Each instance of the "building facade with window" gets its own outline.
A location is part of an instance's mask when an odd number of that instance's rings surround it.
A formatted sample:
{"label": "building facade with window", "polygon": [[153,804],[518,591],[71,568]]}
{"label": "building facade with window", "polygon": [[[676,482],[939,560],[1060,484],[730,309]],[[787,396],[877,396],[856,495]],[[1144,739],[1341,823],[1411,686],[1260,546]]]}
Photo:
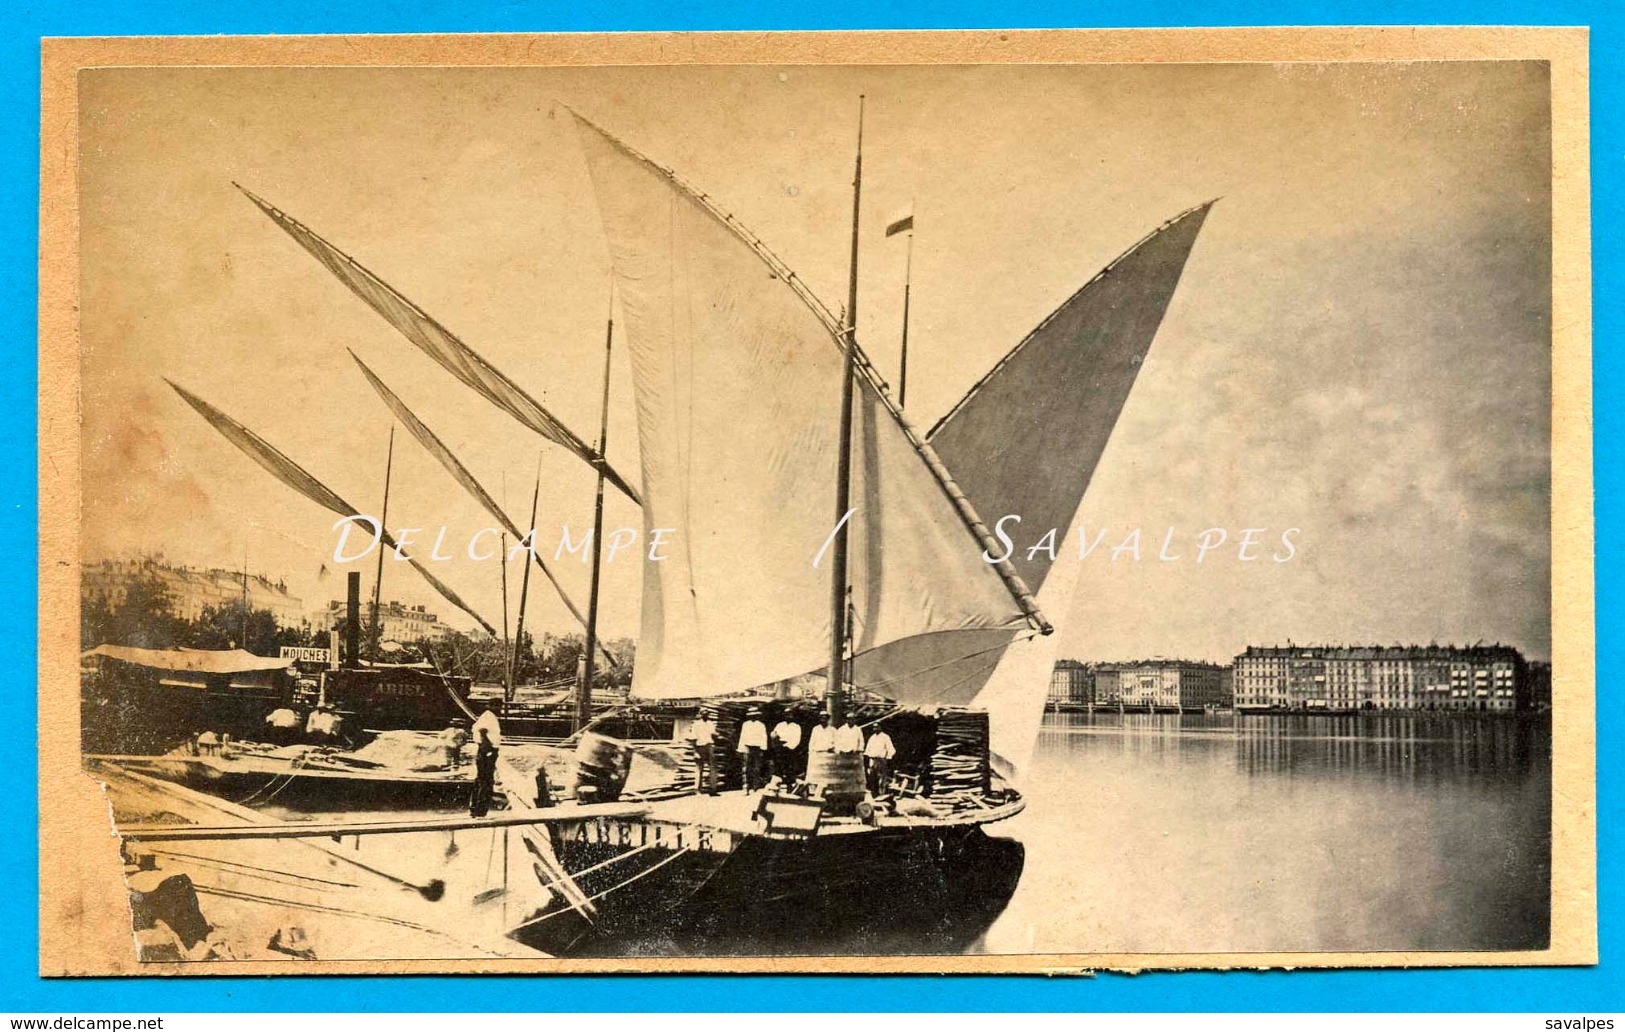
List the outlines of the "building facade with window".
{"label": "building facade with window", "polygon": [[1094,685],[1093,670],[1088,664],[1072,659],[1062,659],[1057,662],[1053,670],[1047,700],[1051,706],[1068,705],[1086,705],[1094,701]]}
{"label": "building facade with window", "polygon": [[1514,712],[1531,708],[1526,664],[1519,651],[1507,646],[1250,646],[1236,658],[1234,668],[1235,707],[1239,710],[1355,711],[1362,710],[1430,710],[1490,712]]}
{"label": "building facade with window", "polygon": [[1226,705],[1226,667],[1216,664],[1195,661],[1154,659],[1133,662],[1100,664],[1096,669],[1096,701],[1132,707],[1194,709]]}

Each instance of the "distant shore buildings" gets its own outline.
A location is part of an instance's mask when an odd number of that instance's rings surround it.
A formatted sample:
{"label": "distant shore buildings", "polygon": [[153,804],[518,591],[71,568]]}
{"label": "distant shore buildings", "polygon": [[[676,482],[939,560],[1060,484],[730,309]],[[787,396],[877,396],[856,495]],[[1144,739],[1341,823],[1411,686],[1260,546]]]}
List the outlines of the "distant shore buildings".
{"label": "distant shore buildings", "polygon": [[1509,713],[1550,710],[1551,702],[1551,664],[1528,661],[1515,648],[1498,644],[1467,646],[1249,646],[1229,665],[1178,659],[1159,659],[1092,663],[1065,658],[1054,665],[1047,702],[1053,711],[1109,707],[1143,711],[1191,711],[1233,706],[1238,712],[1312,712],[1423,711]]}
{"label": "distant shore buildings", "polygon": [[1357,711],[1362,710],[1430,710],[1508,713],[1534,709],[1529,665],[1517,650],[1508,646],[1286,646],[1249,646],[1234,662],[1237,710]]}
{"label": "distant shore buildings", "polygon": [[1230,705],[1230,669],[1220,664],[1182,659],[1150,659],[1125,662],[1087,663],[1064,658],[1054,666],[1048,700],[1052,709],[1068,709],[1096,705],[1148,709],[1193,710]]}
{"label": "distant shore buildings", "polygon": [[279,625],[296,628],[305,623],[306,615],[301,599],[290,594],[285,585],[260,575],[219,568],[200,568],[170,564],[156,558],[106,560],[86,565],[82,572],[81,593],[84,598],[101,597],[110,607],[122,604],[132,584],[141,581],[157,581],[169,594],[174,615],[185,620],[198,620],[206,609],[221,609],[240,604],[246,598],[250,609],[270,611]]}
{"label": "distant shore buildings", "polygon": [[1192,710],[1230,705],[1226,695],[1227,669],[1219,664],[1186,660],[1151,659],[1133,662],[1100,664],[1095,669],[1095,688],[1098,700],[1135,708]]}
{"label": "distant shore buildings", "polygon": [[[380,617],[379,640],[414,643],[424,640],[436,640],[455,630],[422,605],[408,605],[395,601],[388,601],[379,606]],[[329,602],[326,610],[315,615],[311,624],[316,631],[339,630],[345,617],[346,600],[338,599]],[[373,604],[368,600],[361,605],[361,625],[364,632],[371,627]]]}
{"label": "distant shore buildings", "polygon": [[[294,629],[307,627],[316,633],[339,629],[345,616],[345,600],[330,600],[323,609],[308,613],[302,600],[288,591],[285,583],[239,569],[193,567],[169,563],[158,557],[104,560],[84,566],[80,593],[85,600],[99,597],[107,606],[122,606],[133,584],[158,582],[167,594],[171,613],[181,620],[198,621],[206,609],[227,609],[240,605],[245,598],[251,610],[268,610],[279,626]],[[424,606],[387,601],[380,608],[380,639],[406,643],[438,639],[455,630]],[[362,628],[371,627],[372,607],[370,600],[362,603]]]}

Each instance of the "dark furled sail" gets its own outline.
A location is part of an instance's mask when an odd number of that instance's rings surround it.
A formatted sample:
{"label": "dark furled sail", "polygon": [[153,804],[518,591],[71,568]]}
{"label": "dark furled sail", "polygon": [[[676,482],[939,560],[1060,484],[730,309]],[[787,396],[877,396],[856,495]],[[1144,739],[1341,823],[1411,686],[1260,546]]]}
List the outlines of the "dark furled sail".
{"label": "dark furled sail", "polygon": [[586,443],[513,381],[470,348],[454,334],[365,267],[295,219],[248,190],[238,187],[251,201],[375,311],[446,370],[532,431],[567,449],[596,469],[603,462],[606,479],[633,501],[640,501],[638,493]]}
{"label": "dark furled sail", "polygon": [[[342,516],[353,517],[360,513],[287,456],[243,425],[205,401],[166,378],[172,388],[220,433],[279,480],[305,497]],[[495,628],[414,558],[406,556],[411,565],[442,597],[477,621],[487,633],[495,635]],[[387,530],[380,528],[380,540],[383,547],[394,548],[398,554],[405,555]]]}

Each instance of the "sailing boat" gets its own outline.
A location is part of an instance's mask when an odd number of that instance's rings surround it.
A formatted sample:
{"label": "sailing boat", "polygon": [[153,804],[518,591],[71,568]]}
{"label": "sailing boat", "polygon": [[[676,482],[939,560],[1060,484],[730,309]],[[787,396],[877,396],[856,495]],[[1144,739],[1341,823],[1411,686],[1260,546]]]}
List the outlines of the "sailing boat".
{"label": "sailing boat", "polygon": [[[598,202],[625,316],[638,408],[645,527],[677,527],[672,561],[647,565],[634,699],[724,697],[824,668],[832,710],[848,688],[888,700],[889,721],[913,727],[915,770],[932,787],[888,811],[820,805],[809,826],[788,800],[745,792],[671,798],[632,818],[550,822],[549,843],[573,891],[514,926],[515,939],[555,955],[772,952],[784,947],[863,952],[962,948],[1002,910],[1021,874],[1022,847],[983,832],[1026,805],[1008,779],[1032,748],[1048,676],[1022,676],[1054,655],[1038,642],[1051,630],[1029,583],[1064,601],[1073,586],[1044,564],[996,563],[979,511],[1030,512],[1044,526],[1069,526],[1208,210],[1205,204],[1172,220],[1098,275],[999,363],[932,431],[930,443],[908,425],[858,346],[850,316],[839,320],[786,265],[709,197],[573,111]],[[1061,469],[1032,445],[1011,447],[1019,421],[1066,413],[1065,390],[1082,379],[1095,410],[1067,420]],[[851,538],[845,577],[807,561],[829,534],[830,487],[841,500],[848,475],[853,497],[832,507]],[[949,471],[974,469],[968,491]],[[820,660],[832,639],[839,643],[827,668]]]}
{"label": "sailing boat", "polygon": [[[564,805],[538,820],[513,871],[548,900],[519,917],[508,934],[551,955],[768,953],[777,949],[929,952],[962,948],[1002,910],[1021,875],[1022,847],[983,831],[1026,805],[1013,783],[1032,747],[1054,649],[1045,610],[1066,611],[1077,564],[1022,558],[985,563],[993,543],[979,514],[1025,513],[1029,526],[1069,527],[1208,211],[1204,204],[1169,221],[1097,275],[1010,352],[925,436],[908,425],[858,346],[850,317],[838,318],[783,262],[711,199],[586,119],[574,115],[608,240],[637,393],[643,490],[610,480],[643,508],[645,529],[677,527],[669,560],[644,565],[642,625],[632,695],[645,700],[724,698],[830,669],[827,689],[884,699],[887,723],[913,726],[919,788],[892,812],[818,805],[812,823],[784,823],[806,813],[769,795],[681,795],[622,811]],[[526,394],[377,278],[256,197],[256,203],[417,345],[517,419],[602,468],[603,456],[547,418]],[[849,484],[847,575],[836,579],[821,558],[843,479]]]}

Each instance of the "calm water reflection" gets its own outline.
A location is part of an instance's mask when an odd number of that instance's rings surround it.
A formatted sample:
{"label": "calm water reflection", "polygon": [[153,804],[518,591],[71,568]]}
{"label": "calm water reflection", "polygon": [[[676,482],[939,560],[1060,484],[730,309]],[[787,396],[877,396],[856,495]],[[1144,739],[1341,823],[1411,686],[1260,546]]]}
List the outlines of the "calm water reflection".
{"label": "calm water reflection", "polygon": [[1519,949],[1545,946],[1549,920],[1551,777],[1549,722],[1484,718],[1099,714],[1049,716],[1024,788],[1031,803],[1024,815],[994,830],[1025,842],[1028,866],[1015,898],[981,945],[991,952],[1090,952]]}

